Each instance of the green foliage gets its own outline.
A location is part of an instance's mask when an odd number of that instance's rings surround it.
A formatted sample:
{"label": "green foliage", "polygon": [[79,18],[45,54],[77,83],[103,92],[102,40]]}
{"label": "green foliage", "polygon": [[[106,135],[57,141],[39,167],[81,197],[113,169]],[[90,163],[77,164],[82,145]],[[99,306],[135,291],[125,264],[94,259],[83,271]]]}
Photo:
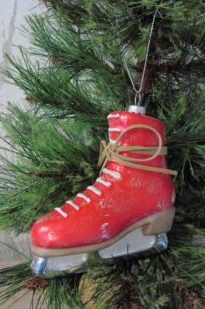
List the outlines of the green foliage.
{"label": "green foliage", "polygon": [[1,122],[5,130],[10,141],[14,146],[16,157],[16,161],[14,164],[4,157],[2,159],[6,167],[6,174],[4,173],[0,179],[0,225],[4,228],[14,228],[18,232],[28,231],[32,223],[41,215],[56,207],[71,196],[75,194],[86,186],[95,175],[95,167],[98,155],[99,136],[87,119],[75,122],[73,117],[62,120],[53,120],[45,119],[37,113],[26,113],[15,107],[10,109],[10,114],[1,117]]}
{"label": "green foliage", "polygon": [[[105,262],[93,256],[88,263],[88,271],[84,278],[90,282],[90,285],[96,284],[95,293],[92,298],[100,308],[100,304],[107,304],[104,308],[110,308],[115,309],[124,304],[137,304],[141,308],[157,308],[169,309],[178,308],[204,308],[205,302],[199,296],[200,289],[203,289],[205,282],[205,276],[203,270],[204,259],[205,250],[201,246],[204,242],[204,231],[200,231],[190,226],[181,225],[180,228],[175,226],[172,235],[172,241],[173,247],[167,252],[163,254],[159,254],[136,256],[124,259],[120,258],[113,261]],[[192,266],[188,261],[192,261]]]}
{"label": "green foliage", "polygon": [[19,292],[25,288],[25,283],[30,277],[31,276],[30,271],[30,265],[28,264],[22,264],[22,265],[9,268],[3,269],[0,270],[0,289],[1,287],[0,294],[0,300],[2,303],[15,294]]}
{"label": "green foliage", "polygon": [[78,276],[76,276],[71,277],[66,277],[54,279],[49,280],[49,285],[47,289],[46,288],[46,293],[45,297],[48,301],[47,306],[52,309],[56,309],[57,308],[62,309],[83,308],[80,301],[78,296],[77,291]]}
{"label": "green foliage", "polygon": [[27,56],[22,54],[23,62],[18,63],[11,59],[10,60],[14,68],[7,72],[7,76],[19,87],[24,90],[27,95],[34,101],[46,104],[44,105],[54,107],[54,114],[56,109],[61,108],[63,117],[73,113],[81,113],[93,115],[99,115],[100,112],[107,113],[114,107],[119,108],[121,99],[117,91],[118,87],[110,83],[109,79],[107,82],[101,78],[98,74],[89,70],[81,71],[76,77],[72,69],[62,67],[58,65],[41,69],[38,66],[34,67],[34,66]]}
{"label": "green foliage", "polygon": [[[31,39],[33,50],[28,52],[22,49],[19,58],[10,59],[11,68],[5,73],[9,81],[22,89],[30,103],[30,107],[24,112],[16,106],[10,106],[8,113],[1,116],[1,124],[7,133],[8,139],[2,148],[17,157],[14,162],[2,156],[0,183],[0,227],[14,229],[17,233],[28,231],[35,220],[86,187],[97,175],[96,165],[98,156],[99,140],[107,138],[106,127],[106,115],[113,110],[123,110],[133,103],[135,94],[124,65],[126,61],[136,87],[140,84],[140,79],[154,10],[159,9],[157,16],[150,48],[143,100],[148,112],[152,116],[161,118],[167,126],[169,149],[168,159],[170,167],[179,171],[176,179],[177,191],[177,212],[174,228],[170,235],[171,249],[163,254],[122,259],[105,263],[93,257],[89,262],[86,276],[97,282],[98,288],[95,297],[99,304],[99,308],[117,308],[121,305],[135,303],[142,309],[201,309],[205,307],[204,300],[205,270],[204,265],[205,192],[204,188],[205,178],[204,170],[205,166],[205,92],[204,88],[205,56],[205,36],[204,1],[196,1],[114,0],[110,1],[76,0],[46,0],[48,10],[46,14],[41,16],[34,15],[28,18],[29,31],[24,29]],[[49,308],[81,308],[77,291],[80,275],[50,280],[49,285],[43,292]],[[8,285],[8,289],[2,295],[2,300],[24,287],[23,282],[31,276],[27,264],[18,267],[1,271],[0,287]],[[41,58],[35,63],[30,58],[31,54]]]}
{"label": "green foliage", "polygon": [[[28,304],[28,308],[33,308],[34,304],[34,297],[35,299],[35,309],[41,309],[43,304],[45,307],[45,301],[47,307],[53,309],[59,308],[60,309],[64,309],[83,308],[80,303],[77,293],[77,284],[78,276],[58,278],[54,280],[48,280],[36,278],[31,276],[30,268],[30,264],[24,264],[0,270],[0,300],[2,304],[9,298],[22,291],[23,291],[23,296],[21,293],[17,300],[24,296],[30,292],[31,296],[30,304]],[[15,302],[13,305],[15,306]]]}

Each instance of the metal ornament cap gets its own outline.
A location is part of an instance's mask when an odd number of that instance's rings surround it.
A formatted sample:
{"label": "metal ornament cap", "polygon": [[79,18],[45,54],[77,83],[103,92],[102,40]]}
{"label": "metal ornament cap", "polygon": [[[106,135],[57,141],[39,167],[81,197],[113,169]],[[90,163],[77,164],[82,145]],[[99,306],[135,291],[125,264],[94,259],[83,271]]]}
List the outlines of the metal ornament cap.
{"label": "metal ornament cap", "polygon": [[130,105],[128,109],[128,112],[138,114],[142,114],[143,116],[146,112],[146,110],[144,106]]}

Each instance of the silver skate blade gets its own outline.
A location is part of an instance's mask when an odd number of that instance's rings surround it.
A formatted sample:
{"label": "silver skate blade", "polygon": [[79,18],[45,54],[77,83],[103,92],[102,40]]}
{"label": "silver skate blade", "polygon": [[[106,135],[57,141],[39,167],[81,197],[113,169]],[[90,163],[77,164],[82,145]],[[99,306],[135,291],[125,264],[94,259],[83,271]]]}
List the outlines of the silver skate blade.
{"label": "silver skate blade", "polygon": [[[125,256],[138,253],[149,251],[163,251],[167,249],[168,245],[168,240],[166,234],[152,235],[144,235],[142,229],[138,229],[129,233],[124,237],[118,241],[114,244],[104,249],[98,251],[99,256],[103,259],[108,259],[116,257]],[[86,262],[88,258],[88,253],[78,254],[65,256],[45,257],[41,257],[35,256],[31,265],[32,272],[39,277],[48,278],[52,278],[65,275],[69,273],[79,273],[84,271],[84,267]]]}
{"label": "silver skate blade", "polygon": [[152,235],[144,235],[142,229],[140,228],[138,229],[133,231],[129,233],[118,241],[112,245],[104,249],[98,251],[99,255],[102,259],[109,259],[114,257],[118,257],[125,256],[142,252],[145,252],[151,249],[159,251],[162,251],[168,248],[168,240],[166,234]]}
{"label": "silver skate blade", "polygon": [[32,262],[31,267],[33,274],[39,277],[47,278],[51,278],[68,274],[69,273],[78,273],[83,271],[83,267],[86,261],[87,261],[88,256],[87,252],[82,254],[78,254],[66,256],[48,257],[41,257],[35,256]]}

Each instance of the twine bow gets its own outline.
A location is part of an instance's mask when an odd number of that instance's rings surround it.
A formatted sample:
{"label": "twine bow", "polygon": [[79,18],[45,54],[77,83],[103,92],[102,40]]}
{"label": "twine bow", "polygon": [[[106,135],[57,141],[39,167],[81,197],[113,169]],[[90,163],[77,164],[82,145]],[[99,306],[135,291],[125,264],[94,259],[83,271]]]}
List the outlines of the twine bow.
{"label": "twine bow", "polygon": [[[101,174],[103,169],[109,160],[113,160],[117,162],[122,165],[133,168],[143,170],[163,173],[164,174],[168,174],[176,176],[177,172],[169,169],[139,164],[139,162],[146,162],[150,161],[154,159],[158,156],[167,154],[167,147],[162,146],[162,139],[160,133],[154,128],[148,125],[141,124],[137,125],[132,125],[128,127],[122,132],[114,143],[107,144],[106,140],[102,140],[100,146],[100,152],[99,157],[98,164],[101,168],[100,172]],[[120,142],[125,134],[129,131],[134,129],[146,129],[152,131],[156,136],[158,140],[158,147],[131,146],[120,146]],[[147,155],[150,157],[142,158],[135,158],[126,156],[121,154],[122,152],[126,152],[130,154],[136,154]]]}

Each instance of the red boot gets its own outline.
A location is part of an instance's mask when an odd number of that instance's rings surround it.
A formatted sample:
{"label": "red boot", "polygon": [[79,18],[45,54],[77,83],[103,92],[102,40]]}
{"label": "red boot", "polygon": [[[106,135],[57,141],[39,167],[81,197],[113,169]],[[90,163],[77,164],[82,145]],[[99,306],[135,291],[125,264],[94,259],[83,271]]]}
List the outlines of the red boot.
{"label": "red boot", "polygon": [[155,235],[168,232],[171,228],[174,215],[175,188],[171,176],[177,173],[167,169],[165,156],[167,151],[164,145],[166,141],[164,124],[160,120],[143,115],[126,112],[113,112],[108,116],[110,144],[102,143],[102,149],[99,162],[103,166],[99,177],[94,184],[88,187],[83,193],[79,193],[72,201],[67,201],[61,208],[57,208],[53,211],[39,220],[33,225],[31,233],[33,251],[35,255],[43,257],[60,256],[81,256],[90,251],[97,251],[104,252],[105,248],[111,248],[120,241],[121,243],[131,234],[141,231],[141,235]]}

